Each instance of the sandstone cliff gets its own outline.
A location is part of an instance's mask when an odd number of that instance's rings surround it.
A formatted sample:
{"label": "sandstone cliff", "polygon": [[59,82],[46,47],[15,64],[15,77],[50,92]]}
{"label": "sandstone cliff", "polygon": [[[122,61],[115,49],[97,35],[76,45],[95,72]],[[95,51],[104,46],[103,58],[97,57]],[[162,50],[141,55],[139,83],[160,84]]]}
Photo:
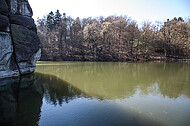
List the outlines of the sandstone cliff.
{"label": "sandstone cliff", "polygon": [[0,0],[0,78],[2,78],[14,76],[18,76],[24,74],[28,74],[34,72],[35,70],[36,63],[39,59],[41,55],[40,42],[39,38],[37,34],[36,26],[32,17],[33,13],[29,3],[28,0]]}

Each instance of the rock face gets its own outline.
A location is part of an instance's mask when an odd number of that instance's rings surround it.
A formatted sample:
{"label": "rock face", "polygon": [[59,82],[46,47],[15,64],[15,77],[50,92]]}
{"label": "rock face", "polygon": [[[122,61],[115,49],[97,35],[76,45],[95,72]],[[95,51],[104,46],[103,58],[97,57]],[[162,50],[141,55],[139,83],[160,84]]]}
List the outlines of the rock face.
{"label": "rock face", "polygon": [[41,55],[40,42],[39,38],[37,34],[36,26],[33,19],[32,18],[33,13],[28,1],[29,0],[0,0],[0,78],[2,78],[14,76],[18,76],[24,74],[28,74],[34,72],[35,70],[36,63],[39,59]]}

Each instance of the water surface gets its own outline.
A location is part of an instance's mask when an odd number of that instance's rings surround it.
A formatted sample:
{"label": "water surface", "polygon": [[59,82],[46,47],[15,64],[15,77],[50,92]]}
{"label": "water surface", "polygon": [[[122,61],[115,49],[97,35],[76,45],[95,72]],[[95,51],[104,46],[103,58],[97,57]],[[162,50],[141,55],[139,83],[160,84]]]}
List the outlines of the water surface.
{"label": "water surface", "polygon": [[0,85],[0,114],[0,124],[7,125],[16,125],[20,126],[24,125],[31,126],[35,125],[44,126],[60,126],[64,125],[91,126],[127,126],[150,126],[154,125],[163,126],[190,126],[190,64],[186,63],[115,63],[71,62],[38,62],[36,72],[30,75],[24,76],[20,78],[14,78],[0,81],[4,83],[9,83],[9,85]]}

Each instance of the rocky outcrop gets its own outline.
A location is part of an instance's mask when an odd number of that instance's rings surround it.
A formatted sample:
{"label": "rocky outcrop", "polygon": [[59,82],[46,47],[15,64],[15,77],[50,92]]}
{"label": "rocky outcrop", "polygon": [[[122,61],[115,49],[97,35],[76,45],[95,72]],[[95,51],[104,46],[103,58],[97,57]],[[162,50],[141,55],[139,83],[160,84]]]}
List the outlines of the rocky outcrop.
{"label": "rocky outcrop", "polygon": [[18,76],[24,74],[28,74],[34,72],[35,70],[36,63],[39,59],[41,55],[40,42],[39,38],[37,34],[36,26],[33,19],[32,18],[33,13],[28,1],[29,0],[0,0],[0,78],[2,78],[14,76]]}
{"label": "rocky outcrop", "polygon": [[5,0],[0,0],[0,14],[4,14],[7,15],[8,13],[8,8],[7,4]]}
{"label": "rocky outcrop", "polygon": [[17,76],[19,75],[19,71],[14,58],[13,55],[13,47],[11,39],[11,37],[10,33],[2,32],[0,32],[0,78],[4,77]]}

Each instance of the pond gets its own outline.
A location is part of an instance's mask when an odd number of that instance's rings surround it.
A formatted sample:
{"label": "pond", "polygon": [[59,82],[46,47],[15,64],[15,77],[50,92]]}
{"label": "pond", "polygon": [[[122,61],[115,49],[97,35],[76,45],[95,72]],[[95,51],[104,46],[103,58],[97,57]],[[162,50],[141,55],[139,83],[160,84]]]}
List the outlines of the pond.
{"label": "pond", "polygon": [[35,73],[17,78],[0,79],[0,125],[21,126],[74,126],[180,126],[190,126],[190,63],[135,63],[113,62],[38,62]]}

